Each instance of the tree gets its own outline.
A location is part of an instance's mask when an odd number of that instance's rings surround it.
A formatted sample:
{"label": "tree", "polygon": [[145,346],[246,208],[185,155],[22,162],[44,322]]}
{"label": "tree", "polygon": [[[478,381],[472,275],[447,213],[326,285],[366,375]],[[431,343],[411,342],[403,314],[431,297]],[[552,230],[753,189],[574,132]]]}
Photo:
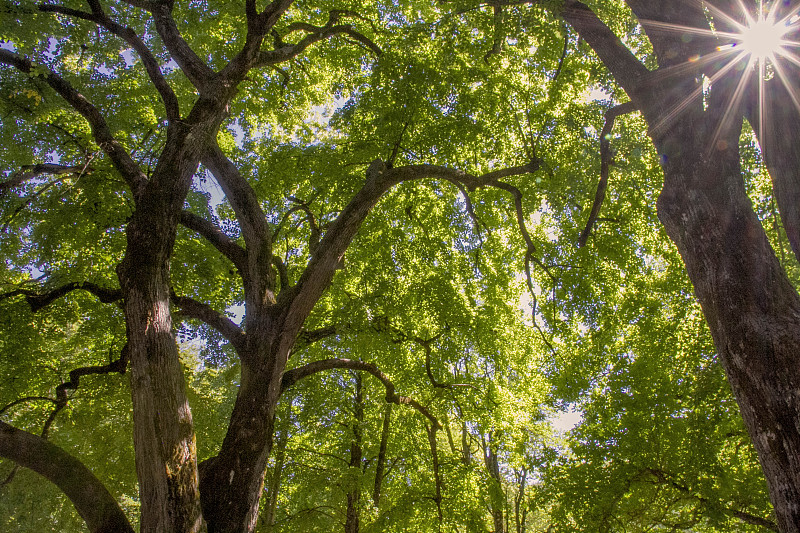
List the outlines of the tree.
{"label": "tree", "polygon": [[[610,168],[609,133],[613,117],[639,109],[661,157],[665,181],[658,203],[660,219],[679,249],[763,467],[782,531],[796,531],[798,490],[796,414],[791,355],[795,350],[798,295],[774,253],[745,191],[738,146],[744,116],[753,125],[775,184],[775,196],[789,243],[797,250],[793,144],[784,142],[795,108],[776,118],[775,108],[795,87],[787,58],[775,58],[773,81],[737,84],[715,48],[731,42],[733,4],[635,1],[598,4],[595,11],[580,2],[493,2],[491,11],[476,3],[324,3],[280,1],[176,6],[168,1],[89,2],[69,4],[6,3],[3,7],[4,123],[6,179],[0,187],[8,229],[18,232],[4,243],[8,286],[3,300],[43,312],[57,300],[85,292],[108,304],[120,303],[125,329],[106,317],[116,358],[100,366],[88,356],[60,391],[75,390],[80,376],[130,371],[134,442],[143,531],[240,531],[254,530],[273,438],[276,406],[287,379],[338,367],[371,373],[386,387],[389,401],[413,405],[426,420],[434,470],[441,422],[457,409],[441,406],[438,416],[401,388],[422,392],[369,360],[317,359],[290,368],[290,358],[310,346],[372,329],[425,345],[449,327],[458,332],[455,349],[486,365],[489,381],[500,366],[486,361],[505,354],[479,335],[509,339],[518,302],[507,291],[524,281],[535,299],[530,325],[538,336],[527,344],[540,354],[553,354],[564,321],[557,311],[559,279],[544,225],[535,225],[529,213],[562,203],[564,223],[574,224],[573,189],[557,155],[575,153],[602,110],[579,101],[593,72],[611,92],[618,84],[632,101],[608,112],[602,147],[601,184],[581,242],[585,244],[598,216]],[[212,362],[239,369],[235,401],[220,445],[200,462],[183,365],[174,336],[173,317],[203,322]],[[336,117],[314,125],[308,118],[312,106],[337,103]],[[590,44],[615,81],[593,61],[569,51],[584,50]],[[218,184],[227,200],[217,206],[202,182]],[[225,315],[236,304],[245,310],[241,325]],[[75,220],[92,224],[85,235],[75,238]],[[548,198],[536,198],[537,186],[549,179]],[[433,499],[442,520],[439,475]],[[425,354],[430,387],[440,385]],[[638,46],[634,56],[612,28]],[[576,42],[560,20],[564,19],[581,35]],[[399,275],[413,264],[420,279]],[[766,107],[759,107],[757,86],[763,86]],[[646,40],[631,23],[639,20],[647,33]],[[44,436],[25,436],[45,449]],[[485,457],[497,459],[498,451],[486,446]],[[54,399],[59,410],[67,403],[64,394]],[[13,457],[24,466],[36,466],[26,457]],[[495,435],[491,423],[480,434]]]}
{"label": "tree", "polygon": [[[560,12],[589,43],[648,123],[650,134],[662,159],[665,181],[658,201],[659,217],[680,252],[715,341],[715,345],[758,453],[782,531],[797,531],[800,523],[796,503],[800,495],[800,472],[795,460],[800,439],[797,431],[793,355],[797,349],[797,311],[800,300],[776,256],[745,192],[738,142],[744,117],[754,125],[767,161],[787,236],[796,227],[794,202],[780,200],[794,197],[798,181],[787,163],[795,157],[795,148],[777,139],[776,130],[784,119],[777,116],[792,116],[799,111],[790,105],[784,114],[775,112],[775,103],[794,93],[795,75],[788,59],[776,56],[774,66],[778,74],[769,82],[748,74],[753,66],[746,65],[740,81],[728,72],[735,65],[714,52],[732,39],[721,32],[736,29],[735,22],[756,16],[755,6],[728,2],[706,2],[705,6],[692,2],[676,2],[667,7],[660,3],[644,1],[626,2],[646,32],[656,55],[657,68],[650,71],[584,3],[567,1]],[[786,4],[773,4],[779,20],[792,10]],[[704,77],[712,82],[705,94],[701,91]],[[712,23],[720,34],[710,32]]]}
{"label": "tree", "polygon": [[[121,301],[125,319],[126,343],[112,369],[123,372],[130,363],[134,437],[143,531],[198,531],[205,520],[210,532],[253,530],[266,466],[271,449],[274,416],[288,359],[305,322],[343,264],[345,252],[370,210],[389,189],[402,182],[433,178],[456,184],[457,191],[491,186],[510,193],[522,222],[519,190],[501,179],[536,170],[536,161],[475,176],[449,167],[423,164],[399,166],[396,147],[387,164],[376,158],[366,169],[366,181],[344,197],[327,197],[325,219],[319,219],[299,190],[282,198],[268,195],[261,199],[240,168],[255,163],[244,158],[237,167],[219,144],[220,128],[233,108],[246,104],[236,94],[251,72],[284,73],[278,65],[298,58],[317,42],[339,36],[353,40],[349,75],[359,75],[359,62],[382,51],[374,41],[345,20],[360,22],[387,16],[376,6],[364,6],[358,13],[334,8],[322,15],[317,8],[278,0],[261,9],[253,2],[219,11],[242,35],[233,41],[236,51],[229,54],[224,27],[211,17],[186,32],[197,13],[164,2],[105,5],[94,1],[85,6],[12,4],[5,7],[6,18],[49,22],[54,30],[44,41],[27,31],[33,26],[13,24],[0,55],[0,62],[18,73],[14,82],[27,79],[41,108],[16,110],[48,125],[49,114],[81,118],[82,132],[57,124],[76,145],[66,150],[54,149],[58,160],[77,159],[81,166],[54,163],[21,166],[3,188],[38,184],[40,176],[89,173],[91,160],[103,153],[101,172],[120,178],[127,186],[124,254],[116,267],[119,291],[81,280],[42,291],[22,288],[5,295],[24,295],[41,307],[72,291],[83,289],[108,302]],[[198,465],[194,427],[178,350],[174,339],[170,303],[184,316],[205,321],[229,342],[241,366],[238,392],[226,434],[217,453]],[[182,281],[170,276],[179,223],[206,239],[241,279],[245,318],[241,327],[208,304],[178,293]],[[241,243],[184,205],[200,163],[220,185],[231,205]],[[308,230],[307,243],[301,246],[292,234],[281,259],[275,240],[283,228],[279,217],[303,214]],[[134,96],[124,87],[132,83],[146,102],[145,115],[130,115],[96,101],[117,92],[128,101]],[[109,85],[89,83],[97,71],[107,79]],[[92,47],[84,40],[88,31],[98,36]],[[311,259],[306,263],[288,260],[301,254]],[[268,219],[263,206],[270,205],[277,211]],[[145,157],[138,156],[135,146],[147,146]],[[112,55],[108,63],[99,66],[103,53]],[[81,57],[88,49],[92,61],[87,65]]]}

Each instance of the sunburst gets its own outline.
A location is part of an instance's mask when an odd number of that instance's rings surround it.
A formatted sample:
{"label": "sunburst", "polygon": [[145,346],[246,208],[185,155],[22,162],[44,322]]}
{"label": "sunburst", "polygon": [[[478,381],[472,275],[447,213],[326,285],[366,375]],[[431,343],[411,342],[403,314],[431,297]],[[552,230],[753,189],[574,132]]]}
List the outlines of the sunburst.
{"label": "sunburst", "polygon": [[[711,70],[705,83],[705,89],[729,76],[740,76],[728,103],[725,115],[708,148],[716,146],[718,135],[726,122],[732,119],[755,74],[757,78],[760,124],[755,125],[763,132],[765,117],[764,97],[768,79],[778,78],[786,89],[794,105],[800,111],[800,91],[790,81],[786,68],[791,64],[800,68],[800,60],[794,52],[800,47],[800,43],[791,39],[800,31],[800,3],[785,11],[785,1],[777,0],[769,4],[760,1],[754,14],[747,8],[742,0],[737,0],[738,13],[724,12],[709,1],[702,2],[703,8],[707,10],[717,28],[713,30],[659,23],[647,22],[663,31],[673,31],[687,36],[698,35],[710,37],[728,42],[719,46],[716,51],[705,56],[692,58],[688,63],[667,68],[664,72],[665,76],[677,75],[687,69]],[[703,89],[698,88],[697,92],[684,98],[654,129],[659,130],[667,126],[702,93]]]}

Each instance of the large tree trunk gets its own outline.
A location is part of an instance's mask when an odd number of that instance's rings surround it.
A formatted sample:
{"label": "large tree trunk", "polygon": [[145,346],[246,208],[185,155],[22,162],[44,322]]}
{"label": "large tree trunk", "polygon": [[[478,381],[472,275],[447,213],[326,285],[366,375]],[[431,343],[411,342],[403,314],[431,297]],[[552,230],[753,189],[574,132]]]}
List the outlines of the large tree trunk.
{"label": "large tree trunk", "polygon": [[385,406],[384,411],[379,452],[377,457],[375,479],[373,493],[373,501],[375,508],[380,509],[380,502],[383,480],[385,476],[386,455],[387,453],[393,403],[387,402]]}
{"label": "large tree trunk", "polygon": [[496,447],[492,442],[492,433],[489,433],[488,442],[484,443],[484,460],[487,471],[491,479],[489,491],[491,511],[494,527],[494,533],[506,533],[504,514],[505,504],[505,500]]}
{"label": "large tree trunk", "polygon": [[177,222],[177,213],[171,214],[168,206],[155,194],[140,201],[127,230],[128,246],[125,257],[118,270],[125,301],[127,336],[131,359],[131,382],[133,406],[135,458],[140,490],[142,532],[198,532],[202,525],[198,485],[195,440],[191,413],[186,395],[184,376],[172,330],[170,311],[169,263]]}
{"label": "large tree trunk", "polygon": [[248,532],[254,530],[258,514],[259,500],[262,494],[266,464],[272,449],[275,411],[279,392],[271,392],[273,382],[280,386],[280,376],[269,378],[276,371],[258,372],[249,372],[243,369],[242,381],[226,435],[218,455],[201,464],[201,494],[204,517],[207,523],[209,533],[226,532]]}
{"label": "large tree trunk", "polygon": [[665,184],[658,202],[659,217],[681,254],[712,333],[719,355],[762,464],[781,530],[786,533],[800,531],[800,359],[800,298],[779,263],[745,192],[739,160],[737,130],[728,136],[727,142],[716,146],[711,158],[706,156],[707,130],[702,124],[686,124],[674,129],[668,138],[657,144],[664,157]]}

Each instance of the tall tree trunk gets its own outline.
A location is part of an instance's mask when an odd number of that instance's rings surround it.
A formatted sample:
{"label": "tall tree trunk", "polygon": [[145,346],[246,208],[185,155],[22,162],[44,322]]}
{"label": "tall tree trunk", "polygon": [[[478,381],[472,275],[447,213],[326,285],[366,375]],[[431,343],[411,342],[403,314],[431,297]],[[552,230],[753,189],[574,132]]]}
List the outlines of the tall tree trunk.
{"label": "tall tree trunk", "polygon": [[527,514],[527,506],[523,506],[525,499],[526,485],[528,472],[527,467],[517,471],[516,471],[518,483],[518,491],[514,501],[516,533],[524,533]]}
{"label": "tall tree trunk", "polygon": [[266,531],[272,531],[275,523],[275,518],[279,491],[283,468],[285,460],[285,452],[288,441],[292,402],[288,401],[286,404],[286,410],[280,419],[275,446],[275,453],[274,466],[269,475],[269,480],[267,490],[267,502],[263,517],[263,521],[266,525]]}
{"label": "tall tree trunk", "polygon": [[709,326],[723,366],[760,459],[781,529],[785,533],[800,532],[800,397],[800,298],[780,265],[745,192],[738,152],[738,131],[731,132],[725,144],[718,145],[712,157],[705,157],[702,125],[688,124],[674,130],[658,147],[665,156],[665,184],[658,202],[659,217],[681,253]]}
{"label": "tall tree trunk", "polygon": [[[722,364],[761,462],[780,529],[785,533],[800,533],[800,361],[800,297],[776,257],[745,190],[738,146],[743,111],[737,102],[737,69],[715,80],[705,98],[700,98],[699,78],[714,75],[722,62],[702,63],[691,60],[715,49],[717,34],[706,38],[684,39],[685,33],[672,31],[676,24],[709,31],[708,14],[699,3],[687,0],[666,3],[656,0],[625,0],[653,43],[661,72],[650,72],[588,6],[575,0],[565,0],[561,14],[586,39],[646,119],[662,162],[665,180],[657,205],[659,218],[681,254],[711,332]],[[752,118],[763,145],[775,185],[775,193],[788,234],[795,233],[798,191],[796,144],[789,132],[770,129],[766,126],[778,113],[778,101],[784,106],[794,105],[790,99],[766,101],[770,116]],[[732,0],[714,3],[735,15],[746,5]],[[723,17],[715,17],[715,26],[723,28],[727,23]],[[797,77],[794,73],[786,79],[796,88]],[[790,237],[794,250],[800,238]],[[795,68],[786,61],[781,68]]]}
{"label": "tall tree trunk", "polygon": [[286,361],[279,367],[274,365],[276,357],[270,357],[261,369],[253,370],[243,364],[241,382],[227,432],[218,455],[203,462],[200,466],[201,495],[204,515],[210,533],[224,532],[229,533],[250,532],[255,528],[260,498],[262,494],[266,464],[272,450],[275,412],[280,392],[280,378]]}
{"label": "tall tree trunk", "polygon": [[186,394],[184,376],[173,332],[170,311],[170,260],[177,224],[177,213],[168,195],[154,189],[140,199],[127,229],[128,244],[125,257],[117,270],[124,296],[128,347],[130,352],[135,454],[141,504],[141,532],[179,531],[184,532],[198,532],[202,525],[198,485],[195,440],[192,418]]}
{"label": "tall tree trunk", "polygon": [[506,533],[504,515],[505,501],[496,448],[492,442],[492,434],[490,433],[487,441],[484,445],[484,460],[487,471],[491,479],[489,492],[491,509],[494,527],[494,533]]}
{"label": "tall tree trunk", "polygon": [[361,465],[363,457],[363,447],[364,400],[361,373],[354,373],[355,389],[353,408],[354,412],[348,477],[347,506],[346,512],[345,533],[358,533],[360,525],[361,473],[362,475]]}
{"label": "tall tree trunk", "polygon": [[383,480],[385,473],[386,455],[388,447],[388,441],[390,430],[391,418],[393,403],[387,402],[384,409],[384,413],[379,451],[376,463],[376,467],[375,480],[373,492],[373,499],[374,505],[378,510],[380,507],[380,500]]}

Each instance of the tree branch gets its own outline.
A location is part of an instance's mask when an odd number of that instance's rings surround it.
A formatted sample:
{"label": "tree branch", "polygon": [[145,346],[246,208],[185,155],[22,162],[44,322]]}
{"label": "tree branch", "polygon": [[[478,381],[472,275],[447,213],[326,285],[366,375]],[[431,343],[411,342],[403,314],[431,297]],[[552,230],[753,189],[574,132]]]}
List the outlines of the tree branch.
{"label": "tree branch", "polygon": [[262,51],[257,59],[256,66],[274,65],[288,60],[298,55],[314,43],[327,39],[339,34],[345,34],[358,42],[377,55],[382,55],[382,50],[374,42],[356,30],[349,24],[337,24],[341,17],[354,15],[353,13],[342,11],[330,11],[329,19],[325,26],[320,27],[306,23],[296,22],[289,25],[287,32],[304,31],[308,34],[297,43],[286,45],[271,51]]}
{"label": "tree branch", "polygon": [[246,262],[240,271],[244,280],[245,304],[250,307],[248,315],[252,314],[255,309],[273,300],[274,280],[271,272],[272,256],[272,236],[264,214],[255,192],[230,159],[226,156],[215,142],[202,158],[202,162],[216,178],[232,207],[240,225],[246,248]]}
{"label": "tree branch", "polygon": [[[350,202],[332,223],[322,239],[318,250],[294,287],[281,293],[279,302],[288,305],[287,317],[284,323],[289,338],[293,339],[316,302],[330,283],[337,269],[341,268],[344,253],[364,220],[381,196],[393,186],[402,182],[430,178],[436,178],[460,183],[471,189],[490,186],[497,187],[510,192],[514,195],[518,220],[529,251],[533,250],[533,243],[524,225],[524,215],[522,211],[521,192],[514,187],[498,180],[503,177],[532,172],[538,169],[538,161],[526,165],[499,170],[477,177],[458,170],[432,165],[413,165],[388,169],[380,159],[375,159],[366,171],[366,183],[353,197]],[[544,268],[540,261],[535,261]]]}
{"label": "tree branch", "polygon": [[214,75],[213,71],[191,48],[183,38],[172,16],[174,1],[151,3],[147,8],[151,11],[154,17],[156,29],[170,54],[193,85],[202,92],[208,82]]}
{"label": "tree branch", "polygon": [[82,376],[114,373],[124,374],[127,370],[130,355],[126,344],[122,351],[119,358],[105,365],[98,365],[81,367],[69,371],[68,380],[62,383],[56,387],[56,397],[54,401],[55,406],[45,422],[42,430],[41,437],[47,439],[49,430],[59,412],[66,407],[69,399],[67,395],[67,390],[77,390],[80,384],[80,379]]}
{"label": "tree branch", "polygon": [[561,16],[571,25],[575,28],[583,39],[588,42],[617,81],[633,99],[641,82],[650,72],[594,12],[586,5],[581,2],[573,0],[566,0],[560,12]]}
{"label": "tree branch", "polygon": [[427,418],[435,429],[441,429],[441,425],[436,418],[426,408],[410,397],[397,395],[393,382],[374,364],[355,360],[332,358],[313,362],[303,366],[284,372],[281,384],[281,394],[300,380],[322,371],[336,369],[346,369],[364,371],[369,373],[378,379],[386,389],[386,401],[400,405],[409,405]]}
{"label": "tree branch", "polygon": [[79,460],[43,438],[18,429],[0,420],[0,455],[36,472],[58,486],[72,502],[80,516],[85,520],[88,528],[93,533],[133,533],[134,530],[119,505],[103,484]]}
{"label": "tree branch", "polygon": [[186,227],[196,232],[202,236],[208,241],[221,253],[230,260],[240,272],[246,271],[246,254],[245,250],[229,237],[219,228],[209,221],[189,211],[183,210],[180,215],[180,223]]}
{"label": "tree branch", "polygon": [[146,176],[124,148],[113,136],[104,118],[96,107],[77,91],[69,83],[54,72],[40,65],[35,65],[28,59],[17,54],[4,49],[0,49],[0,64],[9,65],[26,74],[34,74],[43,71],[42,78],[52,88],[71,106],[88,121],[92,129],[94,139],[100,147],[110,158],[115,167],[126,181],[133,191],[135,197],[139,197],[147,181]]}
{"label": "tree branch", "polygon": [[0,300],[19,295],[24,295],[30,307],[32,312],[36,312],[49,305],[56,300],[75,290],[82,289],[94,294],[102,303],[112,303],[122,299],[122,292],[118,289],[108,289],[97,285],[91,282],[71,282],[50,291],[43,293],[28,289],[19,289],[0,295]]}
{"label": "tree branch", "polygon": [[189,318],[197,319],[207,324],[217,330],[239,353],[244,347],[245,336],[241,329],[229,318],[223,314],[217,311],[207,304],[198,301],[188,297],[179,296],[172,291],[170,297],[171,301],[180,308],[181,314]]}
{"label": "tree branch", "polygon": [[37,164],[35,165],[27,165],[22,167],[11,175],[9,179],[0,183],[0,197],[7,193],[7,191],[43,174],[61,175],[66,174],[80,174],[92,170],[85,165],[69,166],[54,164]]}
{"label": "tree branch", "polygon": [[637,109],[633,102],[628,102],[609,109],[605,114],[605,123],[600,135],[601,174],[592,208],[587,223],[578,240],[578,247],[583,247],[586,243],[593,227],[595,223],[604,199],[609,177],[609,170],[611,162],[610,139],[610,135],[615,121],[618,116],[636,111]]}

